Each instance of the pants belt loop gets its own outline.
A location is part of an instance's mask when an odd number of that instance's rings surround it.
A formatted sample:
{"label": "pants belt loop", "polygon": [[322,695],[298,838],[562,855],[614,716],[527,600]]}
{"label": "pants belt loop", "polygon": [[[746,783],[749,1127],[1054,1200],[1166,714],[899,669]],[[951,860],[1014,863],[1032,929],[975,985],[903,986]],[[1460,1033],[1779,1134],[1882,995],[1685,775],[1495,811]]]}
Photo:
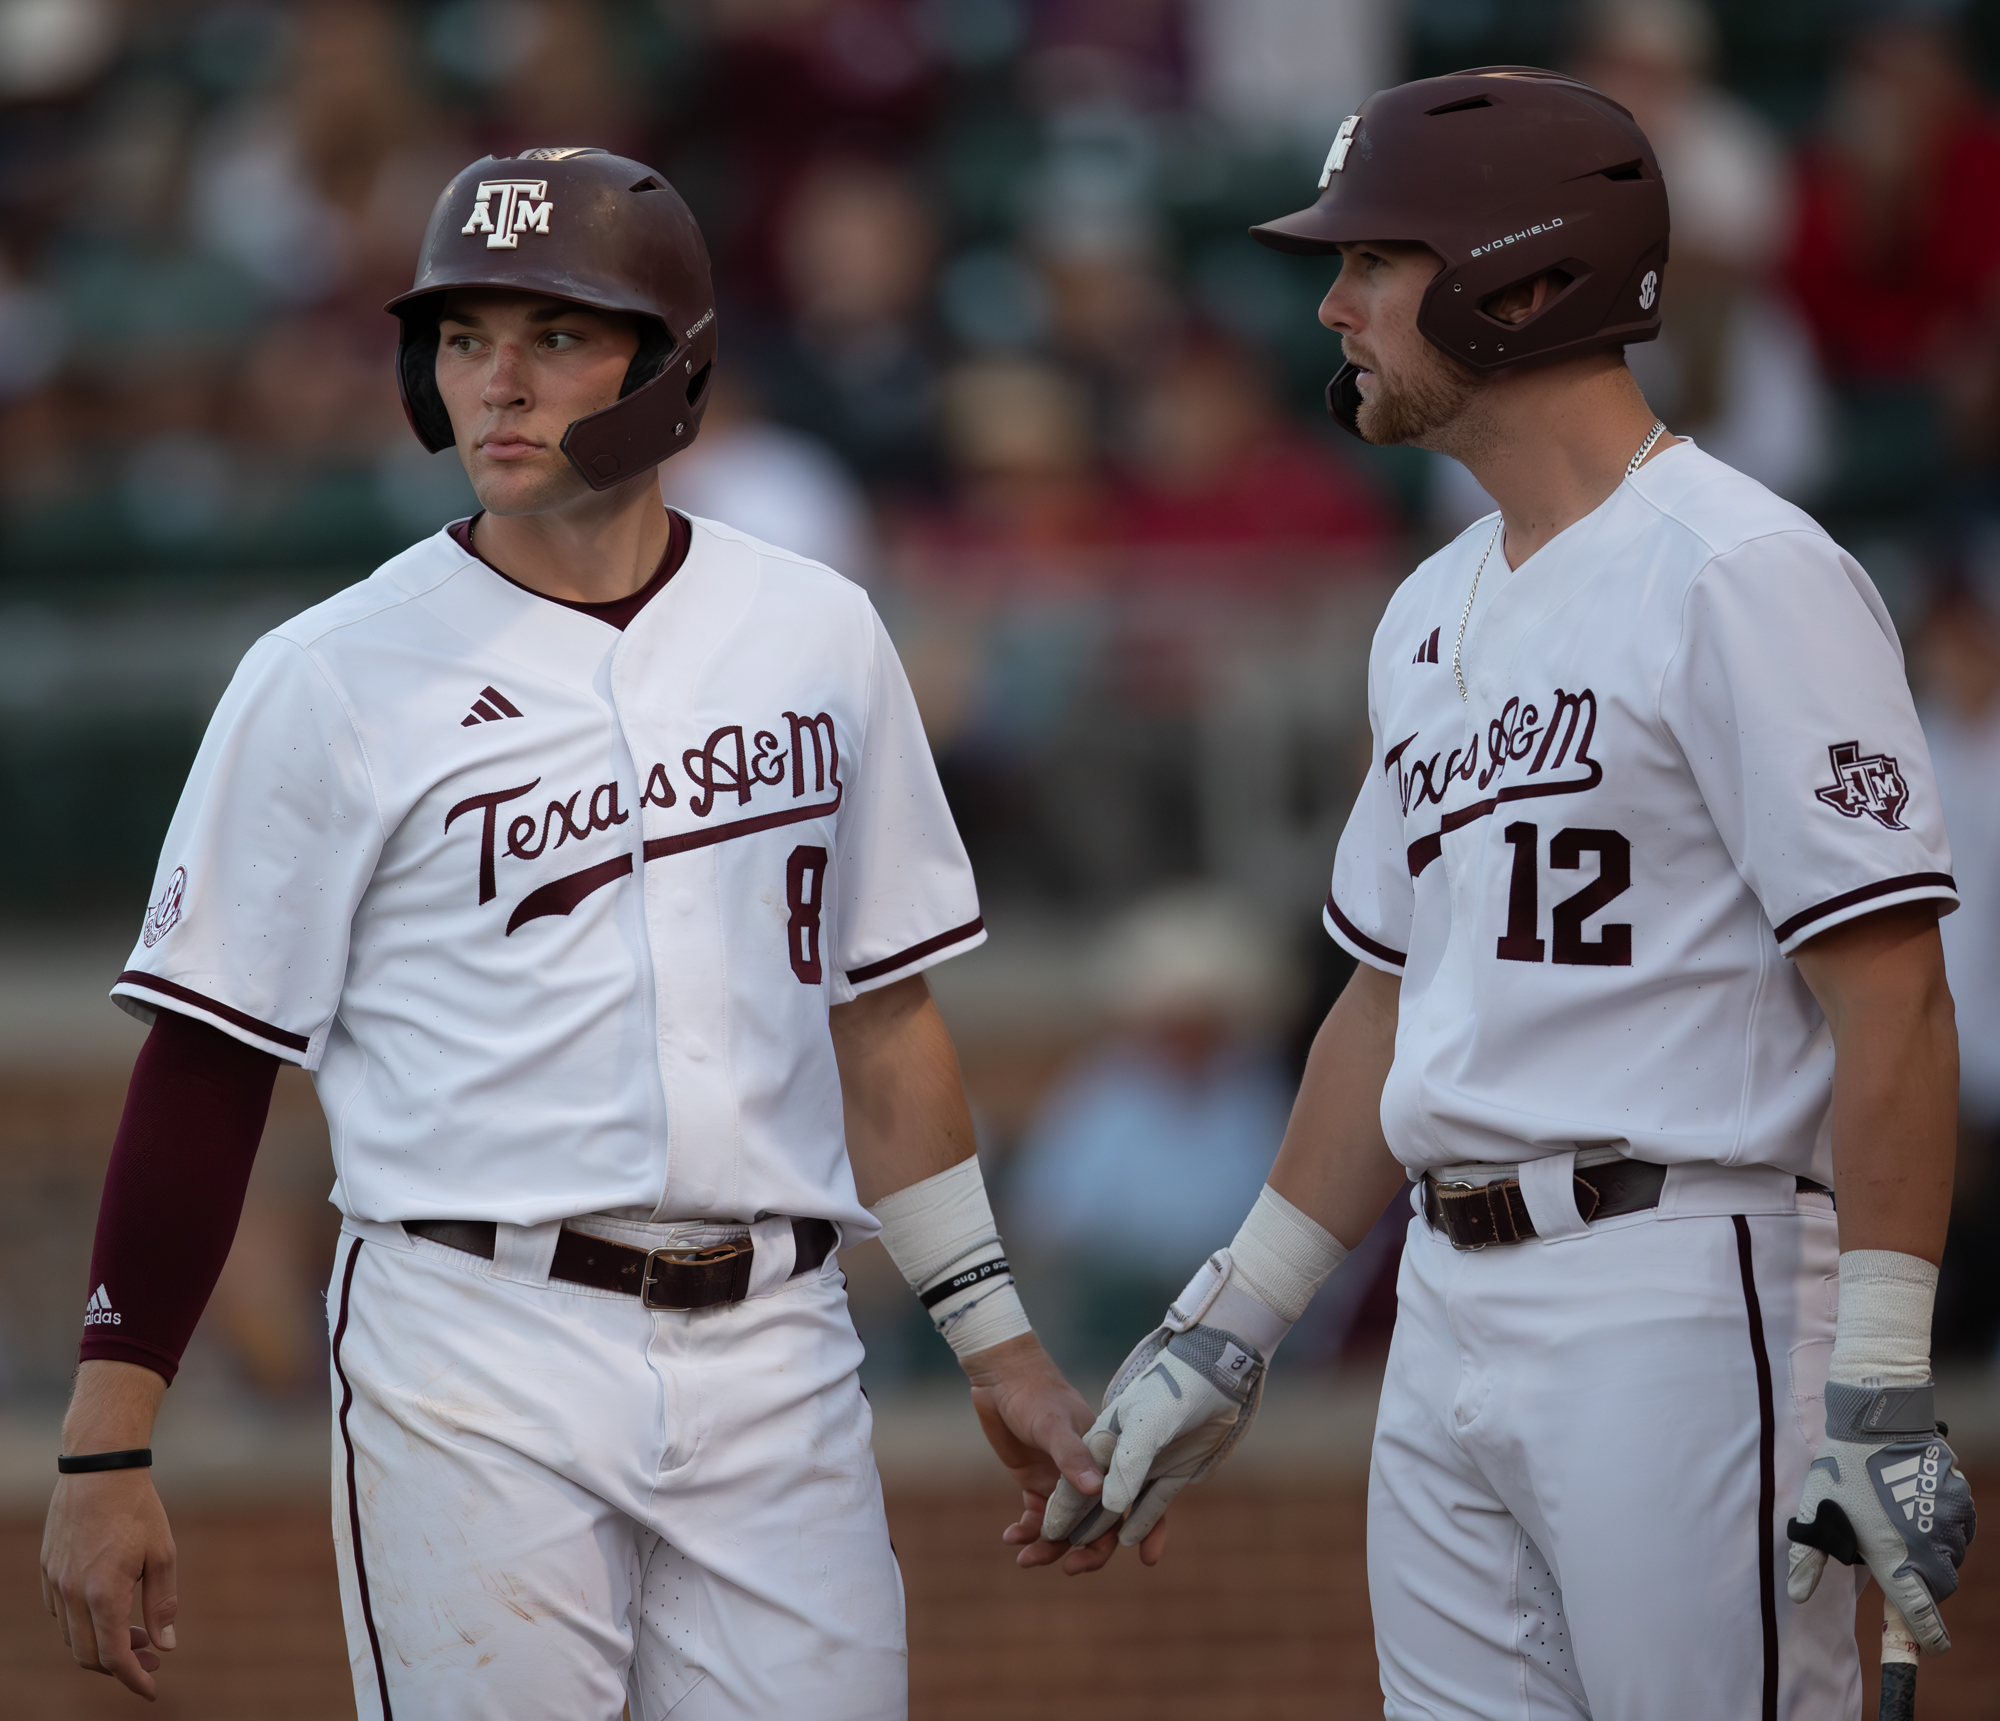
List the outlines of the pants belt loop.
{"label": "pants belt loop", "polygon": [[496,1224],[493,1269],[495,1276],[530,1285],[545,1285],[549,1280],[551,1264],[562,1227],[560,1219],[530,1226],[503,1223]]}
{"label": "pants belt loop", "polygon": [[1547,1242],[1588,1233],[1588,1225],[1579,1212],[1574,1186],[1576,1150],[1524,1162],[1519,1169],[1520,1190],[1537,1235]]}
{"label": "pants belt loop", "polygon": [[783,1215],[765,1217],[754,1222],[750,1228],[753,1252],[747,1298],[761,1297],[781,1288],[789,1279],[796,1263],[796,1249],[792,1218]]}

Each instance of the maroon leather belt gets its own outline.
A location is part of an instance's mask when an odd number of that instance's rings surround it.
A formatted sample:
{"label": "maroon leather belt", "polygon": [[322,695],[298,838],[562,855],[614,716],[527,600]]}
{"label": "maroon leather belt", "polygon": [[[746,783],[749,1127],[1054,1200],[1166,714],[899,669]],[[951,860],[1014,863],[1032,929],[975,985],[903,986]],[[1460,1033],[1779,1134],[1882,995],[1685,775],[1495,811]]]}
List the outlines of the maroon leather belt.
{"label": "maroon leather belt", "polygon": [[[551,1279],[636,1296],[651,1310],[687,1311],[742,1301],[748,1294],[754,1250],[749,1237],[701,1248],[644,1250],[564,1227],[559,1233],[550,1270]],[[495,1253],[496,1225],[491,1221],[428,1220],[402,1222],[406,1232],[491,1261]],[[837,1244],[838,1232],[831,1222],[818,1218],[793,1218],[794,1278],[820,1267]]]}
{"label": "maroon leather belt", "polygon": [[[1426,1174],[1423,1185],[1423,1208],[1426,1222],[1458,1248],[1468,1250],[1518,1242],[1537,1235],[1516,1178],[1503,1178],[1481,1184],[1442,1181]],[[1657,1208],[1668,1167],[1648,1162],[1620,1158],[1576,1171],[1572,1187],[1579,1216],[1586,1222]],[[1796,1179],[1800,1193],[1832,1193],[1808,1178]]]}

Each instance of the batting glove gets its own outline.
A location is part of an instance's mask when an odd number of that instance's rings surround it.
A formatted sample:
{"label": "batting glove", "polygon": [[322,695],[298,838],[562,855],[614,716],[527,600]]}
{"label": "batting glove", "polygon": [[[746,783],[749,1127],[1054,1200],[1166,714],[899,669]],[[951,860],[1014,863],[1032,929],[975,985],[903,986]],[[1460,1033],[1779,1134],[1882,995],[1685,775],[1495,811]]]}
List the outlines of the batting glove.
{"label": "batting glove", "polygon": [[1083,1440],[1107,1477],[1099,1500],[1093,1500],[1061,1481],[1045,1512],[1043,1537],[1082,1545],[1097,1538],[1122,1517],[1118,1538],[1123,1546],[1137,1545],[1157,1524],[1179,1492],[1218,1465],[1249,1428],[1260,1399],[1267,1360],[1249,1343],[1219,1328],[1197,1325],[1178,1333],[1163,1325],[1132,1351],[1107,1391],[1104,1410]]}
{"label": "batting glove", "polygon": [[1044,1512],[1043,1539],[1087,1546],[1120,1521],[1120,1543],[1135,1546],[1156,1526],[1178,1493],[1220,1464],[1248,1430],[1259,1404],[1269,1355],[1348,1251],[1322,1227],[1267,1186],[1229,1248],[1210,1257],[1169,1309],[1165,1322],[1134,1349],[1114,1378],[1085,1443],[1107,1478],[1096,1501],[1060,1481]]}
{"label": "batting glove", "polygon": [[1807,1475],[1799,1515],[1786,1526],[1791,1545],[1787,1592],[1796,1603],[1812,1596],[1829,1555],[1850,1566],[1865,1562],[1927,1653],[1943,1653],[1951,1644],[1936,1604],[1957,1589],[1959,1569],[1977,1524],[1969,1485],[1934,1419],[1932,1386],[1865,1388],[1829,1383],[1826,1389],[1827,1438]]}

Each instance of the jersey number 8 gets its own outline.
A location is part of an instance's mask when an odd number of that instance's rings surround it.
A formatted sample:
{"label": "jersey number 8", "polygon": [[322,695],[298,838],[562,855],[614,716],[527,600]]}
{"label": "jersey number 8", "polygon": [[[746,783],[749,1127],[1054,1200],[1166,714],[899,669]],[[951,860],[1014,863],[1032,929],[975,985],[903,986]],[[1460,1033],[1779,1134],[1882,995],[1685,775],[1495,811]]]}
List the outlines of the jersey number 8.
{"label": "jersey number 8", "polygon": [[788,858],[786,870],[786,895],[790,916],[787,925],[788,956],[793,971],[802,984],[817,985],[822,982],[821,932],[824,882],[829,858],[824,847],[799,845]]}

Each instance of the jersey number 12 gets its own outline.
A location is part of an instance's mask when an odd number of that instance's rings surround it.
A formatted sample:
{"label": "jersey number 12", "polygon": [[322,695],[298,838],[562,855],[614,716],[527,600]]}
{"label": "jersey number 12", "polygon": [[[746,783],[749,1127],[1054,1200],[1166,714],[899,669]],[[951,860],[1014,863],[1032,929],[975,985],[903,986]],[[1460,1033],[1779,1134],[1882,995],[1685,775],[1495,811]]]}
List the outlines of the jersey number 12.
{"label": "jersey number 12", "polygon": [[[1612,829],[1565,828],[1551,837],[1548,864],[1557,870],[1577,870],[1586,850],[1598,855],[1598,878],[1554,906],[1551,914],[1554,963],[1584,966],[1630,966],[1632,961],[1632,925],[1606,923],[1595,941],[1583,938],[1583,923],[1631,887],[1631,847],[1627,838]],[[1517,821],[1502,832],[1513,853],[1506,932],[1497,942],[1497,956],[1503,960],[1539,963],[1545,959],[1545,941],[1538,935],[1539,831],[1535,824]]]}

